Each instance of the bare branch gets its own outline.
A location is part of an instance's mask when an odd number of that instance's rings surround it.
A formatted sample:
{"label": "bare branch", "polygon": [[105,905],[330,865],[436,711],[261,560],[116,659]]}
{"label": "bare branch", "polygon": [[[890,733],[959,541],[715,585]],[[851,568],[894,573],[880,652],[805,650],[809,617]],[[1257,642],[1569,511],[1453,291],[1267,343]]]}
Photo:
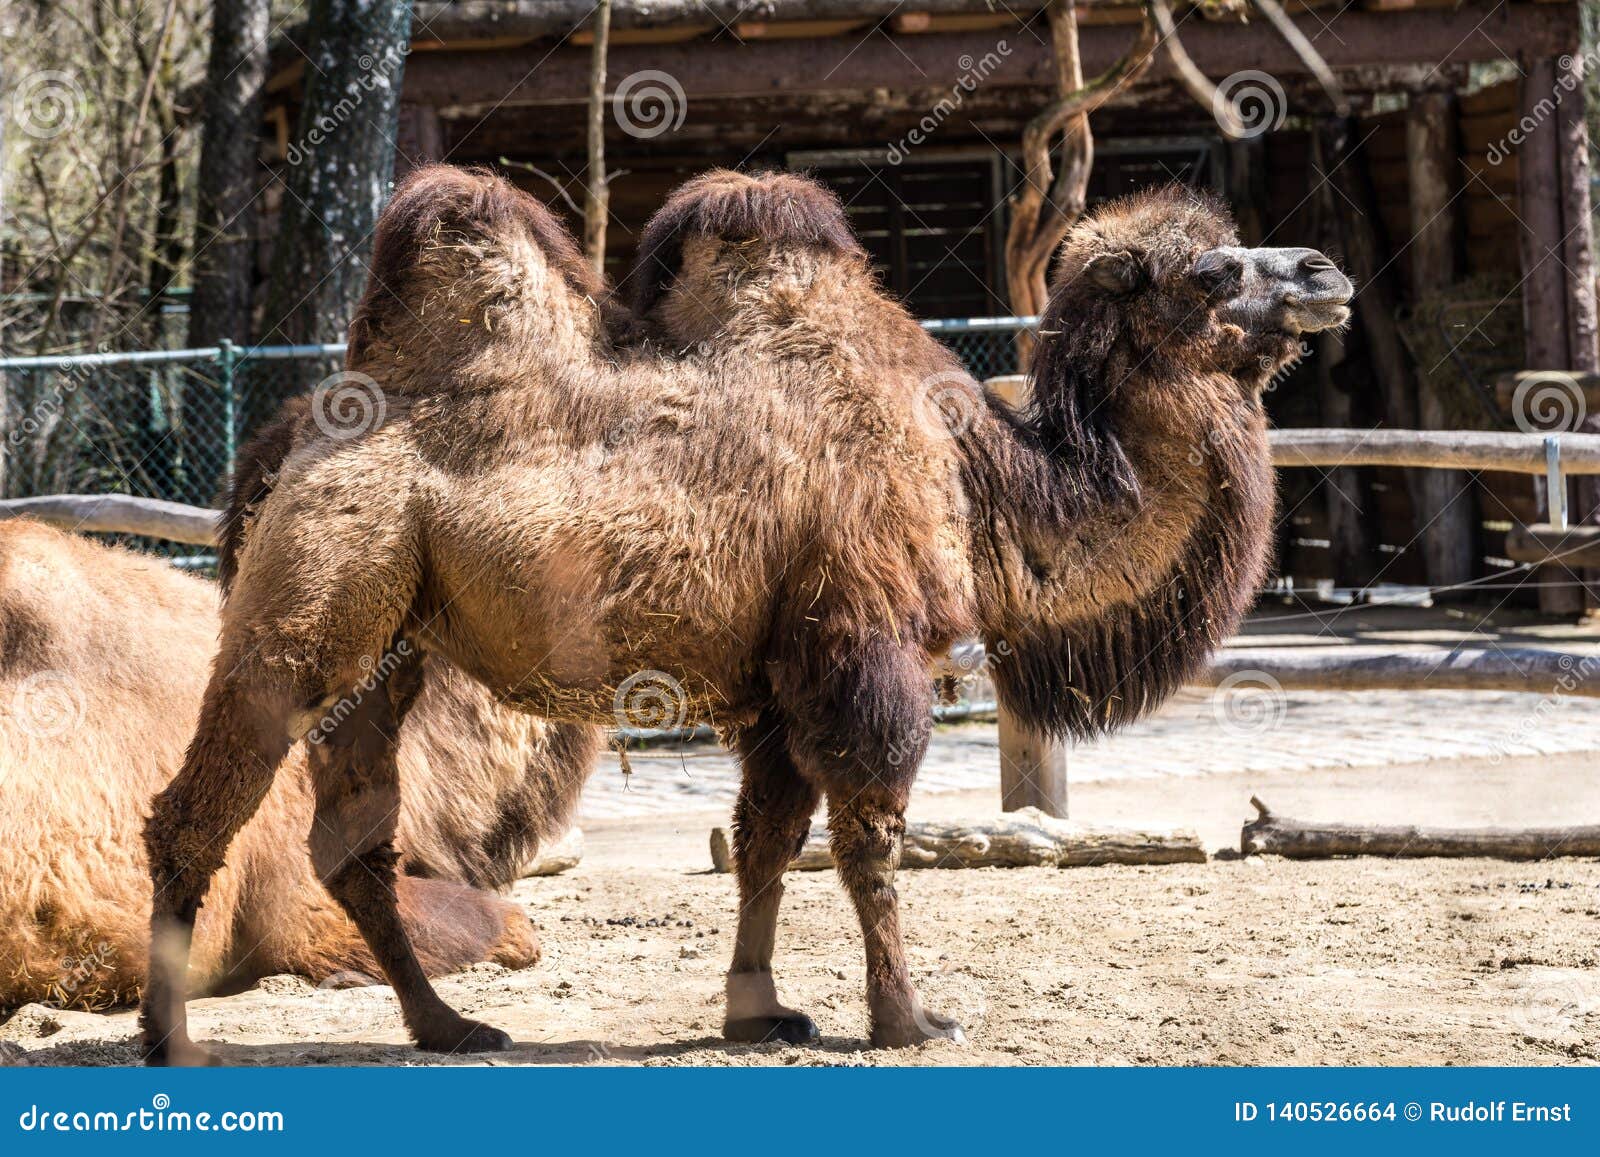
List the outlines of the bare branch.
{"label": "bare branch", "polygon": [[1201,105],[1210,109],[1220,128],[1228,136],[1237,139],[1245,136],[1246,126],[1227,101],[1219,96],[1218,92],[1188,54],[1179,37],[1168,0],[1147,0],[1147,12],[1152,12],[1160,32],[1161,40],[1180,82]]}
{"label": "bare branch", "polygon": [[1288,16],[1277,0],[1252,0],[1315,77],[1332,102],[1335,111],[1340,117],[1348,115],[1350,106],[1341,86],[1331,68],[1300,29]]}

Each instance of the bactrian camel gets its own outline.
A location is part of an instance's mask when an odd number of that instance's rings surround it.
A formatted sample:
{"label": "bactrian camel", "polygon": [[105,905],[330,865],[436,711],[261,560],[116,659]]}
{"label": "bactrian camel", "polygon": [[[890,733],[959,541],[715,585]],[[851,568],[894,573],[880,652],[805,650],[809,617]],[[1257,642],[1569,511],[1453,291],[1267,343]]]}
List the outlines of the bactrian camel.
{"label": "bactrian camel", "polygon": [[156,1064],[203,1061],[185,1030],[182,975],[194,915],[234,828],[269,788],[282,753],[376,664],[393,673],[309,759],[318,804],[310,844],[317,872],[369,941],[419,1046],[439,1050],[507,1049],[505,1033],[454,1013],[429,986],[393,905],[395,742],[427,656],[448,659],[507,703],[552,720],[610,721],[642,678],[671,691],[684,717],[716,723],[743,760],[735,839],[741,907],[724,1026],[730,1040],[808,1040],[815,1025],[778,1001],[771,965],[783,870],[825,798],[836,864],[863,926],[872,1044],[889,1047],[959,1033],[956,1024],[921,1006],[906,969],[893,878],[905,804],[929,732],[929,663],[959,637],[976,633],[1001,657],[994,674],[1005,706],[1046,734],[1091,734],[1152,708],[1237,621],[1263,572],[1273,500],[1260,388],[1298,349],[1298,333],[1342,323],[1351,286],[1324,257],[1306,250],[1241,250],[1220,210],[1183,192],[1118,202],[1076,229],[1066,245],[1037,368],[1033,411],[1019,416],[984,393],[900,306],[882,295],[835,199],[802,177],[710,173],[678,189],[647,227],[628,287],[639,328],[623,340],[574,244],[542,205],[495,176],[432,166],[408,177],[379,221],[369,288],[352,326],[349,366],[383,390],[383,420],[357,433],[306,422],[252,528],[224,616],[219,657],[183,770],[157,801],[146,833],[156,894],[151,980],[143,1006],[146,1054]]}
{"label": "bactrian camel", "polygon": [[[146,979],[150,893],[141,830],[151,796],[176,774],[197,718],[218,631],[218,588],[152,559],[20,520],[0,523],[0,847],[0,1010],[35,1001],[95,1009],[135,1001]],[[542,843],[564,831],[597,752],[599,732],[590,726],[551,723],[497,706],[482,688],[442,662],[431,664],[398,754],[405,782],[397,838],[404,872],[396,882],[401,914],[427,972],[436,976],[484,959],[523,968],[539,958],[538,936],[519,906],[483,890],[509,887]],[[314,807],[302,749],[296,748],[256,815],[240,832],[210,890],[197,926],[191,992],[236,991],[264,975],[290,971],[320,982],[336,972],[379,972],[361,936],[311,872],[303,847]],[[279,455],[280,423],[244,452],[235,502],[259,489],[263,455]],[[226,565],[246,520],[234,518],[221,554]]]}

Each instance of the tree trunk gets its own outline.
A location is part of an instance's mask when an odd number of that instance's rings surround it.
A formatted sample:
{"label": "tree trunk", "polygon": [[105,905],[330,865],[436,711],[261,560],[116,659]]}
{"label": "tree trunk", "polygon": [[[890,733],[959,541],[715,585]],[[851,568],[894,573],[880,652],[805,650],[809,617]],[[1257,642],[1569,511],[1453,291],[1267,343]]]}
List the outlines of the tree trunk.
{"label": "tree trunk", "polygon": [[[1457,164],[1454,96],[1447,92],[1424,92],[1411,95],[1407,116],[1407,141],[1412,239],[1410,250],[1412,302],[1418,304],[1435,291],[1448,288],[1458,278],[1458,215],[1452,185]],[[1478,556],[1476,498],[1470,477],[1458,471],[1425,471],[1419,481],[1424,505],[1420,512],[1422,544],[1428,584],[1437,587],[1463,583],[1475,577]],[[1456,424],[1438,381],[1429,377],[1429,367],[1418,366],[1418,416],[1423,429],[1448,429]]]}
{"label": "tree trunk", "polygon": [[[288,148],[286,188],[261,333],[266,342],[311,343],[342,341],[364,285],[373,229],[392,183],[401,84],[412,19],[410,0],[312,0],[308,25],[311,58],[306,69],[306,89],[297,133]],[[311,384],[286,375],[246,399],[246,425],[251,425],[273,414],[284,399]]]}
{"label": "tree trunk", "polygon": [[609,184],[605,158],[604,135],[608,104],[605,95],[611,9],[611,0],[598,0],[594,21],[587,134],[587,157],[585,209],[585,251],[590,263],[597,273],[604,275],[607,223],[609,208]]}

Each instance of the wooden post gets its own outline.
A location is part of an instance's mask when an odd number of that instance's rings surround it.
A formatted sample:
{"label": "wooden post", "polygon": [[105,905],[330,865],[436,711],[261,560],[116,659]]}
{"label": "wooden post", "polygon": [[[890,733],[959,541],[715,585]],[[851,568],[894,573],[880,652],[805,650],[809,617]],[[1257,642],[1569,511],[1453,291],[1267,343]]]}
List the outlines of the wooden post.
{"label": "wooden post", "polygon": [[[1565,275],[1569,369],[1580,374],[1600,373],[1600,349],[1596,349],[1600,320],[1597,316],[1596,271],[1593,248],[1588,137],[1585,112],[1585,53],[1575,51],[1554,60],[1554,76],[1566,93],[1557,110],[1563,238],[1563,270]],[[1600,482],[1591,477],[1578,478],[1571,488],[1571,522],[1600,524]],[[1600,589],[1600,572],[1591,566],[1580,572],[1588,585],[1582,592],[1587,608],[1595,607]],[[1587,432],[1600,432],[1600,413],[1589,409],[1580,427]],[[1552,567],[1549,573],[1561,573]]]}
{"label": "wooden post", "polygon": [[397,182],[409,172],[426,164],[445,160],[442,126],[437,109],[430,105],[403,100],[399,108],[394,173]]}
{"label": "wooden post", "polygon": [[[1568,334],[1568,290],[1564,259],[1563,195],[1561,185],[1559,105],[1553,116],[1550,106],[1555,97],[1559,66],[1553,58],[1540,58],[1527,65],[1520,89],[1519,124],[1529,126],[1517,150],[1519,244],[1523,281],[1525,363],[1529,368],[1544,370],[1569,368],[1573,347]],[[1539,589],[1540,610],[1550,614],[1579,615],[1583,608],[1582,588],[1542,585]],[[1571,580],[1572,571],[1557,565],[1536,570],[1535,580],[1547,584]],[[1577,92],[1563,94],[1561,105],[1573,100],[1581,104],[1581,87]],[[1587,221],[1576,224],[1587,234]],[[1586,159],[1581,166],[1586,178]]]}
{"label": "wooden post", "polygon": [[[1063,819],[1068,818],[1068,770],[1066,747],[1042,737],[1025,726],[1002,707],[998,713],[998,723],[1001,771],[1002,810],[1008,813],[1033,806],[1048,815]],[[1026,378],[1019,375],[990,380],[988,387],[1015,408],[1026,404]]]}
{"label": "wooden post", "polygon": [[[1411,94],[1406,121],[1412,237],[1410,250],[1412,304],[1418,304],[1431,293],[1449,287],[1458,277],[1459,217],[1452,188],[1458,164],[1455,125],[1456,102],[1450,92],[1423,92]],[[1462,583],[1474,578],[1477,570],[1476,498],[1468,475],[1454,471],[1423,471],[1420,479],[1423,507],[1419,515],[1428,584],[1437,587]],[[1423,429],[1449,429],[1456,424],[1427,366],[1417,366],[1418,416]]]}

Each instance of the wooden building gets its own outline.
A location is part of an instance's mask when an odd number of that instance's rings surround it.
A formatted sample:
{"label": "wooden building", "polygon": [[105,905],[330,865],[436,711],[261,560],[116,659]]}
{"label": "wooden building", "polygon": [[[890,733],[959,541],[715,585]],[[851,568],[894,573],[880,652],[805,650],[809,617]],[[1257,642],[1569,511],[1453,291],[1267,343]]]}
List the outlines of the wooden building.
{"label": "wooden building", "polygon": [[[1357,325],[1275,389],[1268,403],[1279,425],[1516,427],[1493,385],[1497,374],[1520,368],[1598,370],[1579,12],[1576,3],[1516,0],[1291,0],[1284,7],[1329,67],[1350,107],[1342,118],[1305,58],[1258,13],[1178,6],[1179,36],[1190,57],[1251,123],[1246,139],[1228,140],[1164,62],[1093,115],[1096,150],[1091,196],[1105,197],[1169,179],[1216,190],[1231,201],[1248,242],[1321,246],[1343,256],[1361,287]],[[1040,0],[614,0],[607,86],[616,96],[605,139],[612,180],[608,264],[617,272],[629,261],[642,223],[673,185],[709,166],[808,169],[838,189],[887,286],[926,319],[1007,315],[1003,239],[1023,126],[1056,92],[1056,65]],[[582,203],[592,0],[417,2],[412,52],[403,69],[400,168],[431,159],[494,165],[565,212]],[[1503,536],[1513,521],[1537,522],[1544,497],[1524,476],[1457,477],[1350,469],[1285,473],[1283,572],[1301,586],[1313,580],[1455,583],[1505,569]],[[1130,0],[1077,0],[1084,72],[1095,75],[1127,52],[1142,9]],[[286,44],[275,55],[266,153],[277,164],[293,149],[304,60]],[[1595,504],[1575,494],[1580,517]]]}

